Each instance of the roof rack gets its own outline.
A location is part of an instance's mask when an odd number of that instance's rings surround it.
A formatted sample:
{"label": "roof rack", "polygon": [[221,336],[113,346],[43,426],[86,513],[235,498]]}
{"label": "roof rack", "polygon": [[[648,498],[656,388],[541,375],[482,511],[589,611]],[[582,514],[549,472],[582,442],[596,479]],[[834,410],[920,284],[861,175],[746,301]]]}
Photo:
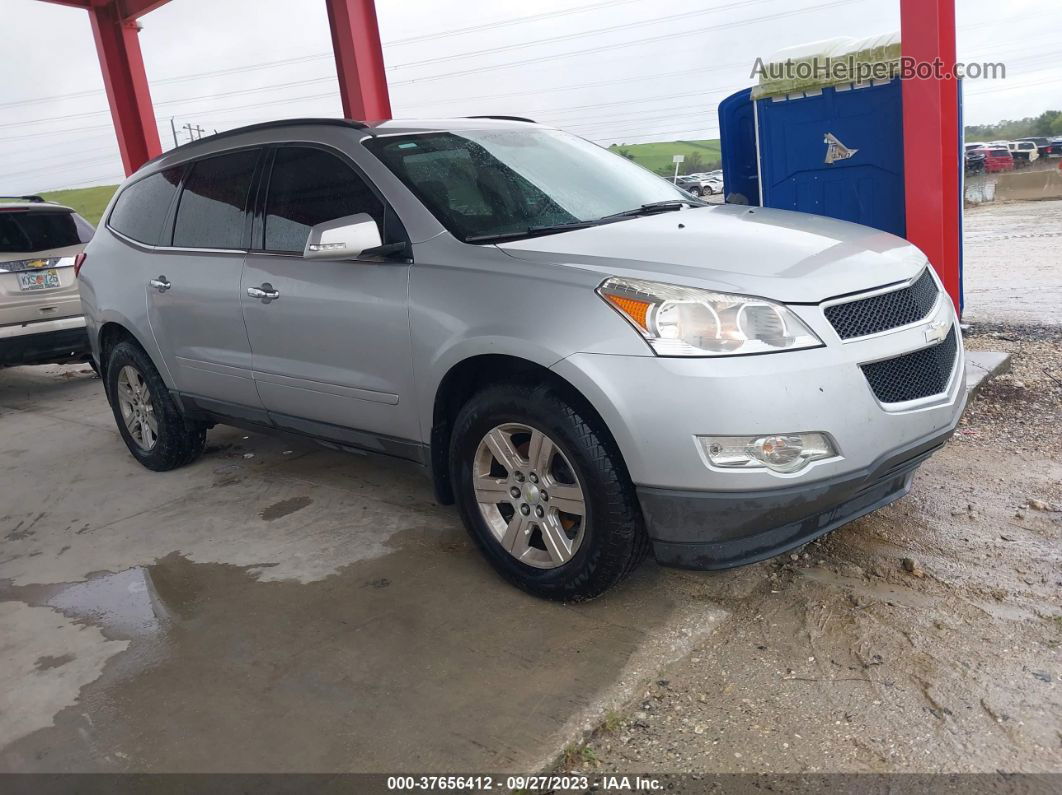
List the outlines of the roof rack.
{"label": "roof rack", "polygon": [[476,119],[489,119],[513,121],[523,122],[535,124],[537,123],[535,120],[525,117],[506,115],[472,115],[465,118]]}
{"label": "roof rack", "polygon": [[145,165],[152,163],[174,152],[195,147],[200,144],[244,133],[300,125],[326,125],[348,127],[354,129],[367,129],[367,125],[359,121],[337,118],[295,118],[264,122],[227,130],[185,143],[164,152],[148,161]]}
{"label": "roof rack", "polygon": [[25,195],[21,196],[0,196],[0,200],[19,201],[26,201],[34,203],[45,203],[46,201],[44,198],[38,195]]}

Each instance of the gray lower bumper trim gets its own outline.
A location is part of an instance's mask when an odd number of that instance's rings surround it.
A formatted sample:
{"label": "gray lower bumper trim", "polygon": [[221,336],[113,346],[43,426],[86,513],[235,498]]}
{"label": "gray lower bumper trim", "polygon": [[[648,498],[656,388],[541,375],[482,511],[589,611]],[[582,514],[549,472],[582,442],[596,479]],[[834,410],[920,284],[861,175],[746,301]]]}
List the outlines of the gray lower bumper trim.
{"label": "gray lower bumper trim", "polygon": [[902,497],[908,492],[916,468],[948,439],[950,430],[893,455],[863,473],[769,491],[724,493],[680,491],[639,487],[638,494],[654,549],[654,555],[660,564],[695,569],[724,569],[763,560],[788,551]]}

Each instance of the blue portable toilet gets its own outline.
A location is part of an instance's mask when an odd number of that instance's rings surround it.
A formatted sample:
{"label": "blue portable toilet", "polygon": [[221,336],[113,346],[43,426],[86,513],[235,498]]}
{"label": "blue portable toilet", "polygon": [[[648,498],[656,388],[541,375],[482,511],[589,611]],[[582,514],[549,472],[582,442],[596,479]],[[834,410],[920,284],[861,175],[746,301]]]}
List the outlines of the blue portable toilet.
{"label": "blue portable toilet", "polygon": [[900,46],[898,33],[858,40],[845,37],[782,50],[765,63],[757,86],[734,93],[718,105],[725,189],[727,201],[808,212],[856,222],[905,236],[905,215],[902,101],[899,74]]}

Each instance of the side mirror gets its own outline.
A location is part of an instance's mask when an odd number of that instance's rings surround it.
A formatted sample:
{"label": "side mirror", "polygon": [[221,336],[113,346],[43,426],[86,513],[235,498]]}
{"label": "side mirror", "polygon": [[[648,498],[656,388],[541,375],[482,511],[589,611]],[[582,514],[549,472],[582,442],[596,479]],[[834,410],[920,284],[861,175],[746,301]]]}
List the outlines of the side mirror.
{"label": "side mirror", "polygon": [[377,222],[369,214],[360,213],[335,219],[315,225],[310,230],[304,252],[304,257],[310,259],[341,259],[356,258],[371,249],[377,249],[383,244]]}

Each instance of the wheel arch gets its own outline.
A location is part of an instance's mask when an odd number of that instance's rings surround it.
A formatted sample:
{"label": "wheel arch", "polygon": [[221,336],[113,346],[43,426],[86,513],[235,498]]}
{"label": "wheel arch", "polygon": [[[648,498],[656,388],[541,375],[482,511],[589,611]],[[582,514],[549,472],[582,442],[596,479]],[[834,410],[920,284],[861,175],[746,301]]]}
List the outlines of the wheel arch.
{"label": "wheel arch", "polygon": [[517,356],[505,354],[480,354],[462,360],[451,367],[440,381],[435,393],[430,436],[430,457],[431,473],[436,499],[443,504],[454,504],[454,495],[449,473],[448,458],[454,418],[472,395],[490,384],[520,381],[537,384],[545,382],[558,387],[579,410],[594,418],[607,433],[611,434],[601,415],[587,398],[570,382],[546,366]]}
{"label": "wheel arch", "polygon": [[132,329],[132,324],[124,321],[120,318],[110,318],[103,321],[100,325],[95,338],[99,359],[100,377],[106,385],[106,372],[111,352],[116,345],[123,341],[129,341],[140,347],[155,364],[164,382],[168,382],[168,374],[164,367],[159,366],[158,359],[152,352],[152,346],[147,345]]}

